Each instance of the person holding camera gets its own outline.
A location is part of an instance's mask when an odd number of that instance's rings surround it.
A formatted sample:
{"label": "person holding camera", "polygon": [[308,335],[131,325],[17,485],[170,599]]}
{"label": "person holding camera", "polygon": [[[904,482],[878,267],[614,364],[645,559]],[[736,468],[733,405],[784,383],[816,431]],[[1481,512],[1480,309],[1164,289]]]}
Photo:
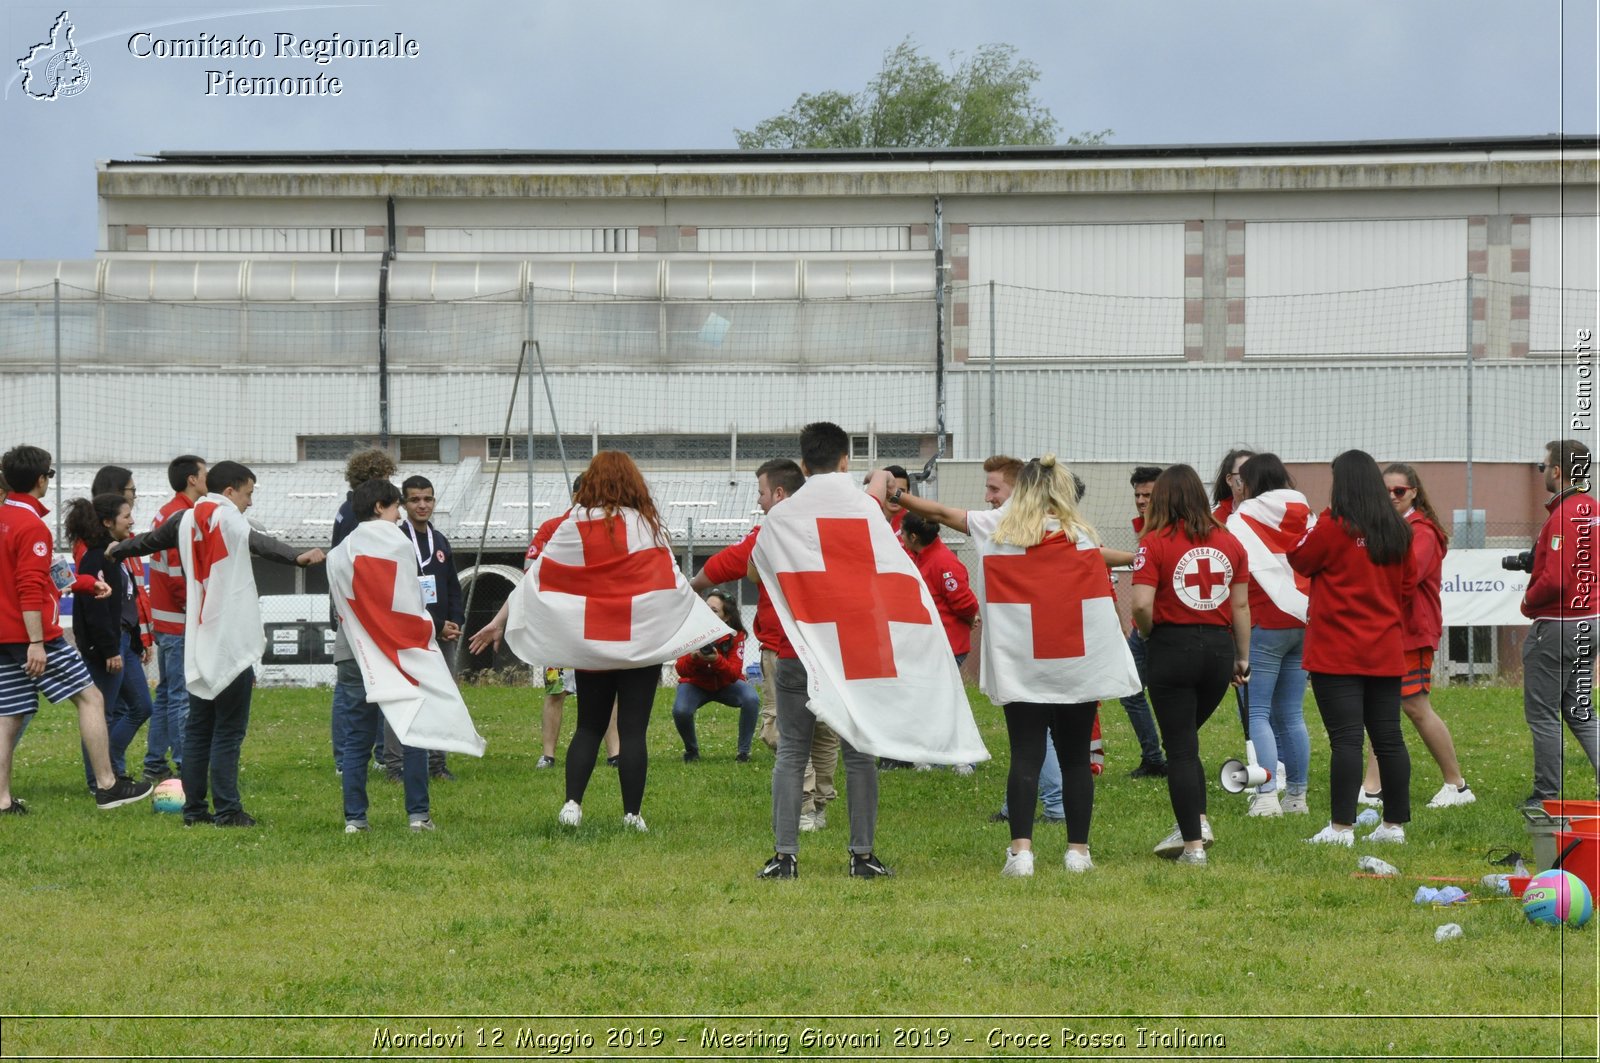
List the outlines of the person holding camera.
{"label": "person holding camera", "polygon": [[677,659],[676,665],[679,681],[672,712],[674,722],[684,742],[683,758],[686,763],[700,760],[700,754],[695,725],[695,713],[711,700],[740,709],[736,761],[748,763],[760,707],[759,694],[743,679],[746,632],[737,604],[723,591],[712,591],[706,597],[707,605],[733,630],[732,634]]}
{"label": "person holding camera", "polygon": [[1539,806],[1542,801],[1560,797],[1563,779],[1563,719],[1584,750],[1593,769],[1600,770],[1600,728],[1592,706],[1594,626],[1600,614],[1597,602],[1595,561],[1596,501],[1589,493],[1590,451],[1581,441],[1571,439],[1548,442],[1544,461],[1536,466],[1551,497],[1544,505],[1549,514],[1535,542],[1528,570],[1530,577],[1520,609],[1533,622],[1523,648],[1524,714],[1532,736],[1533,788],[1523,805]]}

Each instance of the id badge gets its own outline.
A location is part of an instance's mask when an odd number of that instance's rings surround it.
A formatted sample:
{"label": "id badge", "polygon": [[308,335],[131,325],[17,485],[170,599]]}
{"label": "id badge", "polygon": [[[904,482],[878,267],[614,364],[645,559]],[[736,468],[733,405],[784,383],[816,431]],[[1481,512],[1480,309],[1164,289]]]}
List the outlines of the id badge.
{"label": "id badge", "polygon": [[420,575],[420,582],[422,601],[424,605],[434,604],[438,602],[437,585],[437,577],[433,575]]}

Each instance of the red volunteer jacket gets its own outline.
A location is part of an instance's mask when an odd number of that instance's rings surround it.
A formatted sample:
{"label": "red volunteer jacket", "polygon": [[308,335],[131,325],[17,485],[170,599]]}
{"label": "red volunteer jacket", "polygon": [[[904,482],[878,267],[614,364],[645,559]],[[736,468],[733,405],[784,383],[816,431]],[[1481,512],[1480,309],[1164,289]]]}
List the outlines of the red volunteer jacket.
{"label": "red volunteer jacket", "polygon": [[[752,553],[760,528],[756,527],[738,543],[723,549],[709,559],[701,571],[707,578],[717,584],[733,582],[745,579],[750,569]],[[786,636],[764,585],[759,585],[759,597],[753,626],[755,636],[763,649],[776,652],[780,657],[793,658],[797,655]]]}
{"label": "red volunteer jacket", "polygon": [[42,518],[50,511],[33,495],[11,492],[0,506],[0,644],[28,643],[30,638],[22,618],[23,612],[39,612],[44,641],[60,638],[59,593],[49,574],[53,558],[53,534]]}
{"label": "red volunteer jacket", "polygon": [[719,645],[717,654],[713,657],[707,657],[697,652],[692,652],[677,659],[676,666],[680,683],[686,683],[711,692],[719,691],[743,679],[743,655],[746,636],[738,632],[725,652]]}
{"label": "red volunteer jacket", "polygon": [[[182,636],[185,632],[186,582],[181,566],[179,550],[174,548],[152,554],[145,566],[148,570],[149,606],[155,632]],[[181,519],[182,513],[193,507],[193,502],[180,491],[161,508],[152,524],[152,531],[169,520]]]}
{"label": "red volunteer jacket", "polygon": [[970,587],[967,569],[943,541],[936,539],[919,553],[912,555],[919,571],[933,598],[953,653],[958,656],[971,652],[971,621],[978,614],[978,602]]}
{"label": "red volunteer jacket", "polygon": [[1415,586],[1415,568],[1409,551],[1401,562],[1380,566],[1373,564],[1366,552],[1365,540],[1353,535],[1325,509],[1316,526],[1288,555],[1292,568],[1311,579],[1303,661],[1308,672],[1338,675],[1400,676],[1404,674],[1404,616]]}
{"label": "red volunteer jacket", "polygon": [[1438,649],[1442,634],[1441,580],[1443,559],[1448,547],[1443,532],[1419,510],[1413,509],[1405,515],[1412,530],[1411,559],[1415,573],[1416,585],[1404,615],[1404,646],[1405,650]]}
{"label": "red volunteer jacket", "polygon": [[1595,547],[1597,504],[1593,497],[1574,488],[1570,488],[1545,503],[1549,515],[1540,532],[1533,551],[1533,570],[1521,607],[1523,614],[1531,619],[1566,620],[1592,618],[1600,614],[1600,599],[1596,593]]}

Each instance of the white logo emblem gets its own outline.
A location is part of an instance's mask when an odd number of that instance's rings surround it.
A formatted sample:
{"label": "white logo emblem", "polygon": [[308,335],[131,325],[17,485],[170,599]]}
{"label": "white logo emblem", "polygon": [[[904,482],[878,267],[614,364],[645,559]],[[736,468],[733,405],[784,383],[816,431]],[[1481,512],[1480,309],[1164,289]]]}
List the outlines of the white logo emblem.
{"label": "white logo emblem", "polygon": [[68,11],[63,10],[51,28],[49,39],[31,47],[27,53],[16,62],[23,75],[21,86],[25,94],[34,99],[50,102],[82,93],[90,84],[90,68],[88,62],[76,48],[73,38],[75,28]]}
{"label": "white logo emblem", "polygon": [[1185,605],[1199,611],[1212,611],[1221,607],[1228,597],[1233,575],[1231,563],[1223,552],[1213,547],[1194,547],[1182,555],[1175,568],[1172,579],[1174,591]]}
{"label": "white logo emblem", "polygon": [[42,557],[47,556],[50,551],[47,543],[40,541],[33,544],[33,551],[37,556]]}

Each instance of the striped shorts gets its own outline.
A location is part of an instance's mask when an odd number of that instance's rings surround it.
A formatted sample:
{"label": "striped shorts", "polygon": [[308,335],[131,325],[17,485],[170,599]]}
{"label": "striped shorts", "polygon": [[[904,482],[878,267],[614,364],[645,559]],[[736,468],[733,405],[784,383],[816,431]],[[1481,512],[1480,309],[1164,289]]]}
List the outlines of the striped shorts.
{"label": "striped shorts", "polygon": [[41,694],[52,704],[66,700],[92,685],[92,679],[80,655],[64,638],[59,636],[45,644],[46,671],[38,678],[30,677],[25,670],[27,643],[0,644],[0,716],[23,715],[37,711],[37,698]]}
{"label": "striped shorts", "polygon": [[1435,651],[1430,648],[1405,651],[1405,663],[1406,671],[1402,678],[1401,695],[1403,699],[1431,693],[1431,675]]}

